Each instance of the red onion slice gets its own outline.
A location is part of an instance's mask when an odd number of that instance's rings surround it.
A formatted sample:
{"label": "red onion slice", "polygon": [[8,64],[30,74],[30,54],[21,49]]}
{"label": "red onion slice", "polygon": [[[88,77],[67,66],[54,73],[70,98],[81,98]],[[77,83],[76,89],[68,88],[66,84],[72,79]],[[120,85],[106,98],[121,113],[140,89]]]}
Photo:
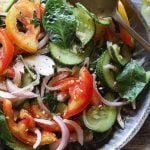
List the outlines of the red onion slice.
{"label": "red onion slice", "polygon": [[41,97],[43,97],[45,92],[45,88],[44,83],[45,81],[46,85],[52,76],[47,76],[49,77],[44,77],[41,85],[41,89],[40,94],[41,92]]}
{"label": "red onion slice", "polygon": [[34,87],[40,83],[40,76],[37,72],[37,75],[36,80],[31,83],[28,85],[22,88],[18,89],[18,90],[13,92],[14,95],[21,92],[28,91],[32,91]]}
{"label": "red onion slice", "polygon": [[25,91],[15,92],[21,90],[21,88],[19,88],[13,83],[11,83],[13,82],[8,79],[6,81],[6,84],[9,92],[13,95],[20,97],[27,98],[33,98],[38,96],[38,95],[30,91],[24,90]]}
{"label": "red onion slice", "polygon": [[110,69],[114,71],[115,72],[119,71],[117,70],[119,69],[115,66],[111,64],[108,64],[103,67],[106,69]]}
{"label": "red onion slice", "polygon": [[53,77],[48,84],[48,86],[52,86],[55,82],[63,79],[69,76],[70,74],[70,72],[63,72],[59,74],[58,75]]}
{"label": "red onion slice", "polygon": [[135,110],[136,110],[136,101],[133,101],[132,104],[132,109]]}
{"label": "red onion slice", "polygon": [[75,130],[77,134],[77,139],[80,144],[83,145],[83,130],[82,129],[75,121],[64,119],[63,121],[68,124],[74,127]]}
{"label": "red onion slice", "polygon": [[35,149],[40,145],[41,141],[41,134],[40,130],[36,128],[35,131],[34,131],[37,136],[37,139],[34,145],[33,144],[33,149]]}
{"label": "red onion slice", "polygon": [[35,122],[47,125],[52,125],[57,124],[55,122],[51,120],[48,120],[35,118],[34,119]]}
{"label": "red onion slice", "polygon": [[101,96],[101,100],[105,105],[110,106],[119,107],[125,105],[129,104],[127,103],[129,102],[117,102],[118,99],[120,99],[120,98],[114,99],[116,100],[109,101],[104,98]]}
{"label": "red onion slice", "polygon": [[13,67],[13,68],[15,72],[15,78],[14,76],[13,81],[16,85],[20,85],[21,83],[21,78],[22,74],[20,73],[24,73],[24,64],[22,62],[18,61]]}
{"label": "red onion slice", "polygon": [[0,98],[1,96],[0,100],[5,99],[13,99],[18,98],[16,96],[10,93],[2,91],[0,91]]}
{"label": "red onion slice", "polygon": [[90,62],[90,58],[88,57],[86,57],[83,63],[83,66],[87,67],[88,68],[89,68]]}
{"label": "red onion slice", "polygon": [[57,91],[61,89],[63,85],[53,86],[55,87],[51,86],[48,86],[46,83],[46,81],[43,81],[43,83],[46,89],[50,91]]}
{"label": "red onion slice", "polygon": [[41,39],[38,45],[38,49],[40,49],[45,46],[48,42],[49,38],[47,33],[42,39],[42,41]]}
{"label": "red onion slice", "polygon": [[57,122],[61,129],[62,133],[62,137],[59,145],[56,150],[62,150],[67,146],[69,139],[69,134],[70,136],[69,130],[65,124],[60,116],[54,116],[53,119]]}
{"label": "red onion slice", "polygon": [[50,112],[46,106],[45,106],[41,97],[42,96],[38,96],[37,99],[37,101],[40,107],[44,110],[46,111],[44,112],[48,112],[46,113],[50,114]]}
{"label": "red onion slice", "polygon": [[46,33],[42,32],[38,35],[37,39],[39,40],[41,39],[46,35],[44,34]]}
{"label": "red onion slice", "polygon": [[4,81],[0,81],[0,90],[4,91],[8,91],[7,90],[6,82]]}
{"label": "red onion slice", "polygon": [[72,70],[68,68],[57,68],[57,72],[59,73],[60,72],[68,72],[72,73]]}
{"label": "red onion slice", "polygon": [[125,124],[123,120],[122,121],[121,112],[121,108],[119,108],[117,116],[117,121],[121,128],[124,129],[125,128]]}

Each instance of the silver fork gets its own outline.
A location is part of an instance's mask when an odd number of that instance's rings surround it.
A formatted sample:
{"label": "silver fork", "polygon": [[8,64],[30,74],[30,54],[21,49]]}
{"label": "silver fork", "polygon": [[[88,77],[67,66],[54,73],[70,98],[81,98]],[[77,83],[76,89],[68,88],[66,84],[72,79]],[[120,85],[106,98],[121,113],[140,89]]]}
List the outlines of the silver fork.
{"label": "silver fork", "polygon": [[86,8],[97,16],[100,17],[111,17],[113,18],[125,28],[134,38],[143,48],[150,52],[150,43],[148,42],[141,36],[132,28],[125,22],[118,12],[117,8],[118,0],[68,0],[68,2],[73,3],[73,4],[79,2],[85,6]]}

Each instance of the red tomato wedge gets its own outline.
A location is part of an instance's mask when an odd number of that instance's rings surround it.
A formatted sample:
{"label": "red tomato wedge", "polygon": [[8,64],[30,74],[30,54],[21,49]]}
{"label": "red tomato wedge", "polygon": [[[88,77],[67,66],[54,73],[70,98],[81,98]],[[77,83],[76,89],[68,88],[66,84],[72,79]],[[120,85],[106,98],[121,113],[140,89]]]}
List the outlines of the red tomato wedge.
{"label": "red tomato wedge", "polygon": [[7,68],[12,60],[14,52],[14,47],[7,34],[5,29],[0,29],[0,75],[6,68],[7,70]]}

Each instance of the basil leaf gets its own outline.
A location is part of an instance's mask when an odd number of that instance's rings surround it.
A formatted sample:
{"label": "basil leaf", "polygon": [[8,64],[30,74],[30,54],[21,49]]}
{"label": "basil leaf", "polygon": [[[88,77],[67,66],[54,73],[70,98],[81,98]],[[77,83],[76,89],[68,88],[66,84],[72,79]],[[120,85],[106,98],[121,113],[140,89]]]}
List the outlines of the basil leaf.
{"label": "basil leaf", "polygon": [[46,2],[46,6],[43,18],[43,26],[45,30],[49,35],[50,40],[56,44],[63,47],[71,47],[72,41],[74,40],[76,31],[76,22],[75,17],[73,14],[73,12],[67,3],[62,0],[49,0]]}
{"label": "basil leaf", "polygon": [[116,79],[118,88],[119,95],[123,98],[126,98],[129,102],[133,102],[139,94],[142,91],[146,84],[147,83],[146,78],[146,73],[143,67],[138,64],[135,60],[130,60],[132,61],[127,64],[122,72],[122,73],[119,74]]}
{"label": "basil leaf", "polygon": [[9,147],[14,150],[32,150],[32,149],[31,147],[20,142],[12,136],[12,135],[8,128],[5,117],[2,111],[0,109],[0,132],[1,130],[0,135],[0,139]]}

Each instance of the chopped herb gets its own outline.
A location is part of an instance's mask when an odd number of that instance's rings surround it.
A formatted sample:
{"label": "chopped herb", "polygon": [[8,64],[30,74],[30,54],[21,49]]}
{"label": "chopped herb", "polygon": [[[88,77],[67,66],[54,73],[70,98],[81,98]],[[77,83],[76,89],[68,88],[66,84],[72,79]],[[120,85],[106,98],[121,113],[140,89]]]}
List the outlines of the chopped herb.
{"label": "chopped herb", "polygon": [[50,111],[51,112],[55,113],[54,112],[56,111],[56,108],[59,102],[57,101],[57,97],[52,93],[47,93],[44,99],[45,104],[46,104]]}
{"label": "chopped herb", "polygon": [[34,10],[33,17],[33,18],[30,22],[30,24],[32,24],[36,27],[38,27],[40,24],[40,20],[37,16],[37,12],[35,11]]}

